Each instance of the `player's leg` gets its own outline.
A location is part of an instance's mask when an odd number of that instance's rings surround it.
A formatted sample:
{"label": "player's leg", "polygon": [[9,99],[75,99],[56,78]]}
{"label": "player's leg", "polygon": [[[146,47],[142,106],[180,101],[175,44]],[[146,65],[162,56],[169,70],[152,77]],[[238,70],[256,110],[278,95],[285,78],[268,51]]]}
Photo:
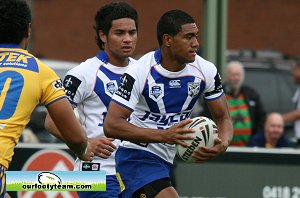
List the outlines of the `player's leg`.
{"label": "player's leg", "polygon": [[5,198],[6,192],[6,168],[0,164],[0,198]]}
{"label": "player's leg", "polygon": [[133,193],[133,198],[139,198],[143,197],[152,198],[178,198],[179,196],[174,188],[171,184],[170,178],[163,178],[154,181],[142,187]]}
{"label": "player's leg", "polygon": [[171,187],[168,187],[160,191],[155,198],[179,198],[179,196],[177,192],[174,187],[170,186]]}

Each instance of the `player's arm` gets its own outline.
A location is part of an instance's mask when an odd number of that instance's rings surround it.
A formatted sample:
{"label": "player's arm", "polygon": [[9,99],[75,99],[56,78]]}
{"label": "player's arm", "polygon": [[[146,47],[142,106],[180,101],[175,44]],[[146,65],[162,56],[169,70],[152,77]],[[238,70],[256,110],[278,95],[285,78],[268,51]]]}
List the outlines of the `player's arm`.
{"label": "player's arm", "polygon": [[204,147],[200,147],[202,148],[196,150],[194,154],[192,156],[198,159],[198,162],[203,162],[211,159],[218,155],[218,154],[223,153],[226,151],[232,139],[233,133],[233,129],[231,119],[228,110],[227,103],[225,95],[222,95],[221,97],[215,100],[211,100],[207,101],[207,105],[212,116],[218,128],[218,137],[215,141],[215,146],[211,148]]}
{"label": "player's arm", "polygon": [[49,114],[48,112],[45,119],[45,121],[44,126],[47,131],[49,132],[57,138],[62,141],[65,142],[65,141],[62,135],[58,129],[57,128]]}
{"label": "player's arm", "polygon": [[300,119],[300,110],[296,109],[298,110],[294,110],[289,112],[282,115],[285,122],[294,122],[299,119]]}
{"label": "player's arm", "polygon": [[170,128],[165,130],[145,128],[141,128],[134,125],[127,121],[128,116],[133,112],[128,109],[124,107],[113,101],[111,101],[109,106],[107,115],[104,122],[104,131],[106,136],[109,137],[125,140],[134,142],[153,143],[163,143],[161,142],[172,144],[180,144],[185,147],[188,146],[183,140],[188,139],[193,139],[193,137],[184,135],[186,133],[190,133],[194,131],[193,129],[182,128],[193,120],[189,119],[185,120]]}
{"label": "player's arm", "polygon": [[55,125],[60,132],[63,139],[71,150],[81,159],[87,161],[92,160],[93,154],[87,140],[86,134],[76,117],[73,111],[72,107],[67,99],[63,98],[56,101],[52,103],[47,106],[48,112],[52,119]]}
{"label": "player's arm", "polygon": [[223,94],[221,97],[215,100],[211,100],[207,101],[207,105],[212,116],[214,120],[218,127],[218,136],[222,141],[220,145],[222,145],[221,149],[224,153],[225,152],[231,141],[233,136],[233,128],[230,115],[229,114],[226,98],[227,97]]}
{"label": "player's arm", "polygon": [[[88,140],[92,149],[92,152],[96,155],[102,158],[107,159],[116,148],[116,146],[111,142],[115,139],[103,137],[97,137],[95,138],[88,138]],[[65,140],[61,133],[57,128],[48,112],[47,114],[44,125],[45,125],[46,130],[56,137],[57,138],[64,142],[65,142]]]}

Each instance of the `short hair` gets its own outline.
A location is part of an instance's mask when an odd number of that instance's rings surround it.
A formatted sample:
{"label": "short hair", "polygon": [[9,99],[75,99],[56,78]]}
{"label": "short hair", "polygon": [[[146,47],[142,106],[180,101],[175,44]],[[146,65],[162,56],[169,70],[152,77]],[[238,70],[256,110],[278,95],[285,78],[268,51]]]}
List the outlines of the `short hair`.
{"label": "short hair", "polygon": [[106,5],[102,7],[98,10],[96,15],[95,18],[95,24],[94,28],[96,32],[96,41],[99,48],[103,50],[103,42],[100,38],[99,33],[99,31],[102,31],[107,36],[112,25],[112,21],[115,20],[123,18],[129,18],[134,20],[137,29],[138,25],[138,15],[136,10],[126,2],[115,2]]}
{"label": "short hair", "polygon": [[28,5],[25,0],[0,0],[0,43],[13,44],[20,44],[23,39],[24,38],[28,36],[28,31],[29,25],[31,21],[31,11]]}
{"label": "short hair", "polygon": [[190,23],[195,23],[195,21],[190,15],[185,12],[181,10],[171,10],[163,14],[158,22],[157,27],[157,39],[160,47],[163,43],[163,35],[166,34],[173,36],[177,35],[177,33],[181,31],[182,25]]}

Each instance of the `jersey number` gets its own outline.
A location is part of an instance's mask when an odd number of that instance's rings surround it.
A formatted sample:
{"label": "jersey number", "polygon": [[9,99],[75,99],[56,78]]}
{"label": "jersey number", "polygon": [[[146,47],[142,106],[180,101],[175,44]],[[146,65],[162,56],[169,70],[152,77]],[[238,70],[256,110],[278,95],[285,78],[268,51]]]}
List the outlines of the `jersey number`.
{"label": "jersey number", "polygon": [[22,75],[20,73],[13,71],[5,71],[0,73],[0,120],[2,120],[9,119],[14,113],[18,104],[23,87],[24,83],[24,79]]}

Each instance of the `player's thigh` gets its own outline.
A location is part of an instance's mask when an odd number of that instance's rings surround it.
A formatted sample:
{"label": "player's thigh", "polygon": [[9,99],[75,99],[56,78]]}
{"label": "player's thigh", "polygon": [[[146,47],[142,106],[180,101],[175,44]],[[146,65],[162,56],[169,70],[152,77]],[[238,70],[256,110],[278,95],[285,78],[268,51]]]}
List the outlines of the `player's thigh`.
{"label": "player's thigh", "polygon": [[176,191],[172,185],[170,179],[171,178],[163,178],[161,179],[160,179],[153,181],[142,187],[133,193],[132,198],[158,198],[156,197],[163,198],[177,198],[179,197]]}
{"label": "player's thigh", "polygon": [[171,186],[169,187],[168,187],[160,191],[155,197],[156,198],[179,198],[179,196],[175,189],[173,189],[175,188]]}

